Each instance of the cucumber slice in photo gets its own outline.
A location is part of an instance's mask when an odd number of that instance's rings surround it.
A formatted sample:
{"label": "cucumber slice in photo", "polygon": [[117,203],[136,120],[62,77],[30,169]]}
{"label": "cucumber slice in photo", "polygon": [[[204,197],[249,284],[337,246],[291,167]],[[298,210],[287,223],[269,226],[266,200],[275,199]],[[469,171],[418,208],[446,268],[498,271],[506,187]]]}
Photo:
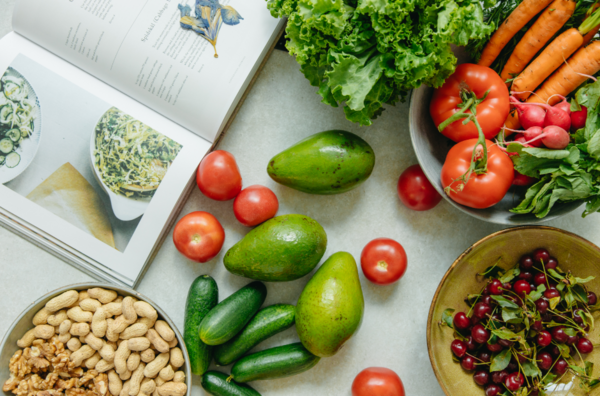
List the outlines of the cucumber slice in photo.
{"label": "cucumber slice in photo", "polygon": [[9,138],[3,138],[0,142],[0,152],[5,153],[3,154],[8,154],[13,151],[14,145],[13,141]]}
{"label": "cucumber slice in photo", "polygon": [[6,158],[5,156],[1,155],[0,156],[0,166],[4,165]]}
{"label": "cucumber slice in photo", "polygon": [[13,168],[17,166],[20,162],[21,158],[19,154],[15,152],[12,152],[6,156],[6,166],[9,168]]}
{"label": "cucumber slice in photo", "polygon": [[14,142],[18,142],[19,141],[21,137],[21,133],[19,129],[15,128],[13,128],[6,133],[6,137],[9,138]]}

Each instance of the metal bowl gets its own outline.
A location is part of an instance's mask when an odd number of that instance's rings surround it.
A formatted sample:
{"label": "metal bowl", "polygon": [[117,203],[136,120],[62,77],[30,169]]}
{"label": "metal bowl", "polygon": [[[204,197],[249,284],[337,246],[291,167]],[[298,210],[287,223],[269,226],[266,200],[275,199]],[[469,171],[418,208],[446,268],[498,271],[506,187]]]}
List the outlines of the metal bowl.
{"label": "metal bowl", "polygon": [[[0,385],[3,385],[6,380],[10,377],[9,366],[10,359],[19,348],[16,343],[27,331],[33,327],[32,320],[35,314],[44,307],[49,300],[69,290],[75,290],[79,291],[97,287],[113,290],[124,297],[131,296],[149,303],[157,311],[159,318],[167,322],[176,335],[178,342],[178,347],[182,350],[185,361],[184,365],[179,369],[185,372],[186,378],[187,391],[186,396],[191,396],[192,385],[190,363],[186,347],[182,336],[175,325],[163,310],[145,296],[134,290],[113,285],[106,283],[81,283],[65,286],[53,291],[41,297],[35,301],[26,309],[21,313],[8,329],[0,345]],[[6,396],[15,396],[10,392],[2,392]]]}
{"label": "metal bowl", "polygon": [[513,186],[499,203],[487,209],[474,209],[457,203],[444,193],[441,181],[441,171],[448,152],[455,143],[441,134],[434,125],[429,112],[429,105],[433,92],[433,88],[422,86],[412,92],[409,113],[409,126],[411,139],[418,161],[426,176],[438,192],[453,206],[461,211],[479,219],[496,224],[514,225],[535,224],[551,220],[567,214],[581,205],[582,201],[556,204],[545,218],[540,219],[531,214],[514,214],[508,211],[518,205],[524,197],[527,187],[521,187]]}
{"label": "metal bowl", "polygon": [[[454,363],[450,345],[454,338],[452,329],[438,325],[445,309],[452,308],[459,312],[469,310],[464,301],[467,294],[478,293],[486,283],[477,273],[481,273],[501,257],[500,267],[508,268],[516,263],[522,255],[530,253],[537,248],[544,247],[558,260],[561,269],[572,271],[574,275],[581,277],[595,276],[594,280],[586,284],[588,290],[600,292],[600,248],[589,241],[572,233],[552,227],[540,226],[525,226],[502,230],[480,240],[467,249],[452,265],[442,279],[431,304],[427,325],[427,345],[432,368],[446,396],[484,396],[484,390],[473,381],[473,372],[465,372],[459,363]],[[586,394],[579,388],[578,381],[566,375],[560,384],[556,384],[556,391],[547,393],[557,396],[582,396]],[[585,358],[594,363],[594,376],[599,376],[600,353],[594,351]],[[587,336],[596,345],[600,340],[600,335],[596,329]],[[591,396],[600,396],[600,389],[593,389]],[[568,391],[559,388],[571,387]]]}

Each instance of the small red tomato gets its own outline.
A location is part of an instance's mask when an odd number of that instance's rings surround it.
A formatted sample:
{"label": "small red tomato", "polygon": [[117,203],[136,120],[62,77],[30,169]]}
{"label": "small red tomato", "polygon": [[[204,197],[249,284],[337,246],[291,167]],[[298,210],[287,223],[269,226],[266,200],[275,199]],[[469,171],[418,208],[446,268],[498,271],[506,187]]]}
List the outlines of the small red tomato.
{"label": "small red tomato", "polygon": [[238,195],[242,188],[242,180],[238,166],[233,155],[228,152],[221,150],[217,150],[207,155],[201,162],[198,169],[196,178],[198,187],[203,194],[212,199],[220,201],[226,201],[234,198]]}
{"label": "small red tomato", "polygon": [[407,257],[404,248],[397,242],[388,238],[377,238],[368,243],[364,248],[361,254],[361,266],[364,274],[371,282],[382,285],[390,284],[395,282],[403,276],[407,267]]}
{"label": "small red tomato", "polygon": [[215,257],[220,251],[223,245],[225,237],[224,229],[217,219],[212,214],[202,211],[196,211],[186,215],[175,225],[173,233],[173,241],[178,251],[189,259],[203,263],[208,261]]}
{"label": "small red tomato", "polygon": [[403,204],[410,209],[417,211],[425,211],[433,208],[441,201],[442,197],[435,189],[426,177],[420,165],[416,164],[407,168],[401,175],[398,182],[397,189],[399,197]]}
{"label": "small red tomato", "polygon": [[375,367],[370,367],[360,372],[355,378],[352,385],[352,396],[405,396],[405,391],[400,377],[393,371],[387,368]]}
{"label": "small red tomato", "polygon": [[279,207],[277,196],[269,188],[259,185],[252,185],[242,190],[240,194],[234,200],[233,208],[235,216],[239,222],[246,226],[255,226],[275,216]]}

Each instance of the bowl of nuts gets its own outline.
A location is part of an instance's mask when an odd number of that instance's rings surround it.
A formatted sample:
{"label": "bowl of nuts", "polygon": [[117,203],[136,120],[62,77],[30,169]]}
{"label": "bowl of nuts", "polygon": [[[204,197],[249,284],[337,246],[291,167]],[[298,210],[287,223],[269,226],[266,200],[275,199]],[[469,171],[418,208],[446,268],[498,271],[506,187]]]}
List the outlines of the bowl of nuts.
{"label": "bowl of nuts", "polygon": [[191,376],[189,360],[183,338],[165,312],[144,296],[132,290],[108,284],[88,283],[68,286],[55,290],[37,300],[20,315],[10,327],[0,345],[0,381],[4,395],[76,396],[191,396]]}

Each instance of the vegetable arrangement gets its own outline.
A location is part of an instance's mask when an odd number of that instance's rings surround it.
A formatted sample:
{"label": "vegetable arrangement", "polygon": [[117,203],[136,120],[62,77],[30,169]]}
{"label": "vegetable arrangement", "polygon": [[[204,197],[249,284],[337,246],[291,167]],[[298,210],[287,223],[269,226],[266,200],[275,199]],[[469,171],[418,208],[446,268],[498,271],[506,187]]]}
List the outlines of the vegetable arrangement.
{"label": "vegetable arrangement", "polygon": [[485,396],[509,395],[528,396],[543,396],[548,394],[546,388],[549,384],[558,383],[568,371],[580,379],[580,386],[587,394],[600,384],[600,380],[592,377],[593,364],[585,360],[585,356],[593,351],[594,347],[586,337],[594,328],[594,320],[591,313],[597,301],[596,293],[586,290],[585,284],[595,277],[581,278],[561,270],[556,259],[550,256],[546,249],[540,247],[530,254],[524,255],[517,264],[506,270],[498,266],[500,259],[481,274],[487,281],[485,286],[479,293],[469,294],[465,300],[469,308],[468,313],[448,309],[444,311],[440,325],[454,329],[454,341],[450,344],[454,360],[460,363],[464,371],[473,372],[473,380],[485,389]]}
{"label": "vegetable arrangement", "polygon": [[383,104],[394,104],[410,90],[424,84],[438,88],[454,70],[457,61],[451,49],[451,44],[465,45],[474,39],[488,37],[494,26],[484,23],[482,10],[479,0],[384,0],[380,1],[366,0],[268,0],[268,7],[274,17],[288,17],[286,36],[288,40],[286,46],[291,55],[295,55],[303,73],[312,85],[318,87],[323,103],[336,107],[343,105],[347,120],[370,126],[373,120],[383,112]]}
{"label": "vegetable arrangement", "polygon": [[[505,0],[485,9],[486,21],[499,26],[490,39],[476,39],[468,47],[474,57],[479,58],[478,65],[464,64],[434,93],[430,107],[431,117],[441,133],[458,143],[448,154],[441,174],[442,184],[450,198],[459,203],[474,208],[487,208],[501,201],[512,185],[529,186],[521,203],[510,211],[519,214],[531,213],[540,218],[546,217],[556,202],[585,201],[587,205],[584,215],[600,210],[595,171],[596,157],[589,154],[595,143],[589,141],[595,133],[599,96],[589,93],[598,89],[596,83],[580,88],[585,81],[600,71],[600,41],[590,41],[600,28],[600,9],[593,1],[552,0]],[[575,95],[569,103],[567,95]]]}

